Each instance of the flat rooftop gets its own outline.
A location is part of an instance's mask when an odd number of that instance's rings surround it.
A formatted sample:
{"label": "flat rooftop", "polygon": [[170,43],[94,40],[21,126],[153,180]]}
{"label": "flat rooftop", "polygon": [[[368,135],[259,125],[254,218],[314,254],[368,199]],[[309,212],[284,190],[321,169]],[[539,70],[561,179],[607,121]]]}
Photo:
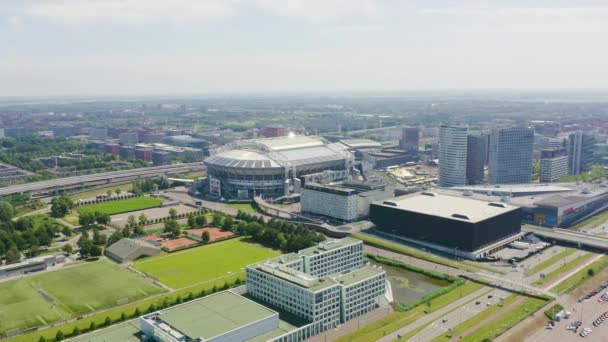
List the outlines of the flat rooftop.
{"label": "flat rooftop", "polygon": [[207,340],[243,326],[244,326],[278,314],[277,313],[261,305],[241,296],[228,291],[224,291],[168,309],[159,312],[158,318],[183,334],[193,339],[200,338]]}
{"label": "flat rooftop", "polygon": [[265,262],[254,265],[253,267],[258,270],[299,286],[313,292],[317,292],[324,289],[337,285],[337,283],[334,279],[327,277],[320,278],[285,266],[274,262],[269,262]]}
{"label": "flat rooftop", "polygon": [[348,286],[359,282],[380,274],[385,273],[381,268],[370,266],[367,266],[345,274],[335,278],[338,282],[346,286]]}
{"label": "flat rooftop", "polygon": [[315,246],[304,249],[297,252],[298,255],[311,256],[317,255],[331,250],[348,246],[356,244],[362,243],[362,241],[354,238],[348,237],[340,239],[329,240],[322,242]]}
{"label": "flat rooftop", "polygon": [[510,204],[498,202],[490,202],[459,196],[454,196],[428,191],[408,195],[375,203],[383,206],[396,208],[413,212],[455,220],[474,223],[482,221],[517,209],[518,207]]}
{"label": "flat rooftop", "polygon": [[66,340],[70,342],[105,342],[110,341],[133,342],[138,342],[142,341],[139,326],[139,319],[135,319],[130,321],[110,326],[110,327],[85,334]]}

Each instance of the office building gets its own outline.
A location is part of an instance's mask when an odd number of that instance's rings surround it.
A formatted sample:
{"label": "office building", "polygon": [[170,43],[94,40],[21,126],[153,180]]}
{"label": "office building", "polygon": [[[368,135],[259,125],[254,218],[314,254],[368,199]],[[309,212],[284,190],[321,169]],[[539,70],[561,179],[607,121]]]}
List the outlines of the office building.
{"label": "office building", "polygon": [[521,211],[519,207],[499,202],[490,202],[464,197],[448,195],[437,192],[423,192],[399,197],[394,199],[372,204],[370,211],[370,219],[376,226],[376,230],[395,237],[444,252],[458,254],[463,257],[473,259],[484,257],[493,251],[518,238],[521,232]]}
{"label": "office building", "polygon": [[247,293],[252,297],[286,311],[311,322],[312,332],[316,334],[335,327],[339,324],[371,311],[380,305],[386,289],[386,273],[379,268],[363,265],[362,241],[350,238],[321,243],[314,247],[246,267],[247,283]]}
{"label": "office building", "polygon": [[402,137],[400,141],[400,147],[402,150],[409,151],[418,152],[419,146],[420,130],[416,127],[403,127],[402,130]]}
{"label": "office building", "polygon": [[106,128],[92,128],[91,130],[90,128],[88,135],[89,135],[89,139],[94,140],[103,140],[108,139],[108,129]]}
{"label": "office building", "polygon": [[119,133],[118,138],[120,143],[122,144],[129,145],[133,145],[138,143],[139,142],[138,133],[136,132],[126,132],[124,133]]}
{"label": "office building", "polygon": [[558,181],[564,176],[568,175],[568,157],[566,154],[564,149],[556,148],[551,149],[546,149],[541,151],[540,168],[540,182],[554,182]]}
{"label": "office building", "polygon": [[443,187],[461,186],[466,184],[467,158],[467,127],[458,125],[441,125],[439,135],[439,185]]}
{"label": "office building", "polygon": [[358,198],[357,193],[354,189],[350,189],[336,186],[332,187],[314,183],[310,184],[306,184],[301,191],[301,212],[331,217],[341,221],[350,222],[358,218]]}
{"label": "office building", "polygon": [[575,175],[590,171],[593,163],[595,140],[592,136],[579,131],[570,135],[568,143],[569,144],[568,153],[569,158],[568,165],[570,174]]}
{"label": "office building", "polygon": [[109,153],[115,156],[118,156],[120,152],[120,145],[116,143],[108,143],[104,145],[104,151],[107,153]]}
{"label": "office building", "polygon": [[488,147],[489,141],[489,136],[486,134],[481,134],[477,135],[468,135],[467,140],[467,155],[466,178],[467,184],[473,185],[476,184],[483,184],[484,180],[484,168],[487,162]]}
{"label": "office building", "polygon": [[491,134],[490,138],[489,163],[489,182],[492,184],[515,184],[530,183],[532,179],[532,164],[534,137],[533,130],[529,128],[508,128],[504,129],[494,129]]}

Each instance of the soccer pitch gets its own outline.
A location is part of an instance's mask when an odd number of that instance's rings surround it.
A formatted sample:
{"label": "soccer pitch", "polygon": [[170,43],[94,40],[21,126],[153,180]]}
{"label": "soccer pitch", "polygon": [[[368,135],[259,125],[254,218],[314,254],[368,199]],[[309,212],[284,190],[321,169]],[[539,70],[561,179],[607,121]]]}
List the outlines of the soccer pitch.
{"label": "soccer pitch", "polygon": [[123,269],[110,261],[104,259],[93,263],[89,263],[9,281],[0,282],[0,334],[11,330],[28,328],[43,325],[64,319],[75,317],[92,311],[111,307],[162,292],[163,290],[132,272]]}
{"label": "soccer pitch", "polygon": [[163,202],[161,199],[145,196],[147,197],[140,197],[97,204],[82,206],[77,209],[80,213],[87,212],[101,212],[110,215],[145,209],[157,207]]}
{"label": "soccer pitch", "polygon": [[280,252],[254,244],[245,242],[240,239],[234,239],[216,243],[163,256],[144,259],[135,263],[135,268],[150,275],[165,284],[173,288],[180,288],[229,275],[243,272],[245,266],[279,255]]}

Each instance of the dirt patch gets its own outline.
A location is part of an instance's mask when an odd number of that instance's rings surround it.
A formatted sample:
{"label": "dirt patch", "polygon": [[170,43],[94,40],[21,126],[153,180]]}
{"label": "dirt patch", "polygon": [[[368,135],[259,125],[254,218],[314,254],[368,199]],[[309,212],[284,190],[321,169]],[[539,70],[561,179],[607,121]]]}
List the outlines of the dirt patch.
{"label": "dirt patch", "polygon": [[608,268],[606,268],[587,281],[570,293],[570,295],[576,300],[581,297],[595,289],[602,283],[608,280]]}
{"label": "dirt patch", "polygon": [[542,308],[535,313],[510,329],[496,339],[496,341],[524,341],[538,331],[544,328],[548,321],[548,318],[542,313],[551,306],[555,304],[555,302],[549,302],[546,306]]}

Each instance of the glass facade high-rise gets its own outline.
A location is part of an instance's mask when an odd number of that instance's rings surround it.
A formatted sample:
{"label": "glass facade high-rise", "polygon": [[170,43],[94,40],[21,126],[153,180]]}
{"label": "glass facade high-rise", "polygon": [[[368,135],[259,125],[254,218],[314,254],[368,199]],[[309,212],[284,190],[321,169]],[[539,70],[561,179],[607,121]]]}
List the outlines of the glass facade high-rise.
{"label": "glass facade high-rise", "polygon": [[568,156],[568,166],[570,174],[575,175],[589,171],[593,163],[593,159],[595,143],[595,139],[591,136],[579,131],[570,135],[569,137]]}
{"label": "glass facade high-rise", "polygon": [[441,125],[439,133],[439,185],[443,187],[461,186],[466,184],[467,160],[467,134],[468,130],[467,126],[457,125]]}
{"label": "glass facade high-rise", "polygon": [[483,184],[484,178],[484,167],[487,162],[487,158],[489,139],[489,135],[485,134],[479,134],[477,135],[469,135],[467,139],[467,155],[466,178],[467,184],[472,185]]}
{"label": "glass facade high-rise", "polygon": [[490,137],[489,166],[489,182],[492,184],[511,184],[530,183],[532,179],[532,166],[534,135],[533,130],[529,128],[507,128],[505,129],[494,129]]}

